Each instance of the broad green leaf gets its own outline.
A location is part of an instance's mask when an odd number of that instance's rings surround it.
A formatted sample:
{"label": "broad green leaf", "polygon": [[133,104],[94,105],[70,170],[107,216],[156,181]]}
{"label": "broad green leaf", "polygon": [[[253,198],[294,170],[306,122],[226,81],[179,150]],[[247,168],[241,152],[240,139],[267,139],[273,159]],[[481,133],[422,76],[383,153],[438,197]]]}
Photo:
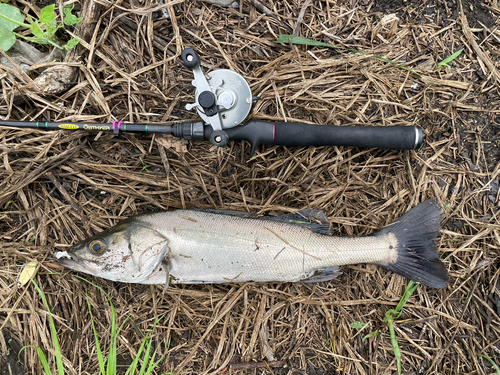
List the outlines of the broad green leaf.
{"label": "broad green leaf", "polygon": [[74,15],[69,15],[64,18],[64,24],[67,25],[71,26],[76,24],[80,22],[81,22],[82,18],[79,18]]}
{"label": "broad green leaf", "polygon": [[74,3],[72,3],[67,5],[66,5],[63,10],[64,14],[67,16],[69,16],[73,10],[74,8]]}
{"label": "broad green leaf", "polygon": [[73,9],[74,5],[73,3],[63,9],[65,15],[63,23],[64,22],[65,25],[67,25],[71,26],[81,22],[82,18],[79,18],[74,15],[71,13]]}
{"label": "broad green leaf", "polygon": [[[4,29],[9,31],[13,31],[15,29],[19,26],[24,25],[24,19],[19,9],[13,6],[6,4],[0,4],[0,29]],[[8,18],[9,20],[5,19]]]}
{"label": "broad green leaf", "polygon": [[32,30],[32,34],[36,36],[37,37],[43,37],[44,35],[44,33],[40,27],[39,23],[37,22],[36,21],[33,25]]}
{"label": "broad green leaf", "polygon": [[49,31],[50,31],[54,33],[60,28],[62,27],[62,24],[61,24],[58,26],[56,17],[54,19],[49,22],[49,23],[45,25],[48,32]]}
{"label": "broad green leaf", "polygon": [[55,4],[53,4],[45,7],[41,9],[40,17],[39,22],[42,23],[47,24],[51,22],[55,17],[54,11],[55,9]]}
{"label": "broad green leaf", "polygon": [[350,327],[356,329],[362,329],[369,325],[369,323],[362,323],[358,321],[355,322],[350,324]]}
{"label": "broad green leaf", "polygon": [[70,39],[64,47],[64,48],[68,51],[74,48],[78,44],[80,40],[77,38],[73,38],[71,39]]}
{"label": "broad green leaf", "polygon": [[379,334],[379,330],[377,330],[373,332],[364,336],[362,339],[362,341],[364,341],[369,338],[378,336]]}
{"label": "broad green leaf", "polygon": [[3,29],[0,29],[0,49],[7,51],[15,44],[16,39],[15,34],[11,31]]}

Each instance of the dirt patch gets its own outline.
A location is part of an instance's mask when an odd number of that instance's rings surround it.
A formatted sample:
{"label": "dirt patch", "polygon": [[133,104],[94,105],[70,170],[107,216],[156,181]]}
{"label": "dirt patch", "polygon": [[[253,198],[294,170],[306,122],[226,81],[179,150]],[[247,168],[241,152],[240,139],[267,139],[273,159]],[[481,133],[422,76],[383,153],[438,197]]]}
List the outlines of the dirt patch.
{"label": "dirt patch", "polygon": [[[449,25],[451,21],[456,20],[459,16],[459,2],[453,1],[442,1],[436,0],[422,1],[400,0],[390,0],[382,2],[377,0],[373,2],[364,1],[370,11],[386,14],[393,12],[403,19],[420,24],[428,24],[432,21],[435,25],[444,27]],[[497,24],[498,16],[485,3],[479,0],[461,0],[465,14],[470,25],[475,28],[481,28],[485,27],[489,28],[493,27]]]}
{"label": "dirt patch", "polygon": [[22,375],[26,374],[25,367],[21,361],[24,356],[21,354],[21,349],[23,346],[19,341],[19,339],[12,335],[9,330],[2,331],[3,341],[5,345],[6,352],[0,357],[0,375]]}

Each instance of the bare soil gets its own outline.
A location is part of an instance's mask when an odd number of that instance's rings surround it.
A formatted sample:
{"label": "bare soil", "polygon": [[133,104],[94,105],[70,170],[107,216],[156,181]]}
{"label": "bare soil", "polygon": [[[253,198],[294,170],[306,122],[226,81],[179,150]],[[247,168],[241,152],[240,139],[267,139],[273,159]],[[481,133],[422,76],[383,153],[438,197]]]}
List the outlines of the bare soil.
{"label": "bare soil", "polygon": [[[17,120],[169,124],[197,117],[183,106],[193,101],[192,73],[181,64],[180,52],[192,46],[202,58],[204,71],[230,68],[245,76],[258,97],[248,118],[336,125],[411,125],[423,127],[425,140],[421,151],[405,151],[328,147],[290,148],[261,146],[250,160],[248,143],[232,143],[222,150],[206,143],[180,142],[159,136],[126,134],[118,137],[106,133],[0,128],[0,254],[3,266],[0,272],[0,326],[1,374],[40,374],[43,370],[33,346],[15,355],[23,345],[41,346],[54,369],[55,363],[46,309],[32,285],[19,288],[16,281],[21,265],[29,261],[41,262],[35,280],[46,295],[55,319],[67,374],[95,374],[99,371],[86,295],[90,301],[103,349],[109,346],[110,309],[104,295],[52,261],[52,254],[131,216],[160,209],[205,208],[240,210],[262,215],[277,215],[305,208],[322,209],[329,218],[337,235],[368,235],[389,224],[418,203],[433,197],[443,206],[443,226],[438,246],[450,275],[449,287],[440,291],[420,286],[407,303],[395,326],[405,374],[495,374],[495,369],[481,354],[500,364],[499,183],[500,179],[499,8],[495,0],[428,1],[378,0],[307,1],[241,0],[237,8],[227,8],[200,1],[170,1],[169,18],[161,17],[155,1],[123,0],[101,3],[90,29],[68,29],[74,33],[92,31],[64,64],[75,67],[76,76],[60,94],[48,94],[31,83],[40,70],[24,74],[0,64],[0,119]],[[118,339],[122,370],[136,353],[144,333],[162,316],[154,338],[160,355],[167,354],[157,373],[194,374],[396,374],[396,361],[384,315],[399,302],[409,280],[372,265],[343,266],[341,276],[331,282],[314,284],[257,283],[169,287],[123,284],[87,277],[110,294],[121,324],[129,317]],[[363,54],[326,48],[275,44],[279,34],[296,32],[301,36],[381,56],[413,69],[414,73]],[[36,15],[46,2],[11,1],[26,14]],[[436,65],[461,48],[464,52],[446,68]],[[271,349],[273,361],[264,356],[265,341]],[[361,331],[350,326],[357,321],[367,324]],[[379,336],[362,339],[378,329]],[[87,1],[75,3],[85,10]]]}

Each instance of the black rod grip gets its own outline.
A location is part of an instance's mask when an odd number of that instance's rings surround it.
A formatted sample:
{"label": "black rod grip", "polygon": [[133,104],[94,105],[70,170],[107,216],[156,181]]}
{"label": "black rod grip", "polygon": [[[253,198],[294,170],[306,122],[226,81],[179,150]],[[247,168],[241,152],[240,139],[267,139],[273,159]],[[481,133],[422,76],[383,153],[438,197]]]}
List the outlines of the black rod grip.
{"label": "black rod grip", "polygon": [[419,127],[409,126],[343,126],[315,125],[299,123],[275,122],[275,129],[274,144],[284,146],[342,146],[376,148],[406,150],[419,149],[423,141],[422,131]]}

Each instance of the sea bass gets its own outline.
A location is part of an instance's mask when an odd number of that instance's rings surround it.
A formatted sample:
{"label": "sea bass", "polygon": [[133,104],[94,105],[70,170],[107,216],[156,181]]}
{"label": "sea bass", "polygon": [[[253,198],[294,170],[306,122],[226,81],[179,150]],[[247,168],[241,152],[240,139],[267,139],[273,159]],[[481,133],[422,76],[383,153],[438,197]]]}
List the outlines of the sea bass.
{"label": "sea bass", "polygon": [[268,282],[314,282],[331,280],[339,274],[339,266],[366,263],[376,264],[422,284],[435,288],[445,288],[448,281],[447,270],[439,258],[435,244],[440,228],[440,210],[435,200],[428,200],[415,207],[391,225],[370,236],[358,237],[335,237],[330,234],[330,223],[324,214],[317,210],[305,210],[276,217],[257,217],[243,212],[211,210],[178,210],[139,215],[125,220],[114,227],[80,243],[65,251],[54,254],[61,264],[71,269],[118,282],[151,284],[186,283]]}

